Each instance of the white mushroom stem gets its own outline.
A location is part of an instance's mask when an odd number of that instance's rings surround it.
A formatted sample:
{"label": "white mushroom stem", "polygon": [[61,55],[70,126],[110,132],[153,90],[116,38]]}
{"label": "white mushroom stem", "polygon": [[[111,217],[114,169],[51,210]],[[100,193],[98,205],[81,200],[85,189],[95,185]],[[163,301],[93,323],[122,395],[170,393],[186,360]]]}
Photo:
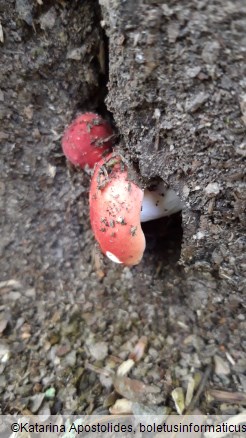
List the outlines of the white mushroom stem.
{"label": "white mushroom stem", "polygon": [[144,192],[144,196],[141,209],[141,213],[140,218],[141,222],[145,222],[157,219],[162,217],[169,216],[182,210],[182,203],[180,199],[177,195],[174,190],[170,189],[166,189],[163,182],[161,182],[156,186],[155,190],[151,190],[146,189]]}

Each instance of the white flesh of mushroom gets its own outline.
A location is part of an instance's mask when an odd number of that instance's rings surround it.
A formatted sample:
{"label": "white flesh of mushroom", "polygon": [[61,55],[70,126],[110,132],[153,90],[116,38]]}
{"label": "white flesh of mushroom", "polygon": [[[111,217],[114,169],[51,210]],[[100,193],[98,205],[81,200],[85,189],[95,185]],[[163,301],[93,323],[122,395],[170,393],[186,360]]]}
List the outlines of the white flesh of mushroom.
{"label": "white flesh of mushroom", "polygon": [[144,196],[141,209],[141,213],[140,218],[141,222],[145,222],[157,219],[165,216],[169,216],[182,210],[182,203],[180,199],[177,195],[174,190],[170,189],[166,189],[164,183],[160,182],[153,191],[146,189],[144,192]]}
{"label": "white flesh of mushroom", "polygon": [[107,250],[106,255],[111,261],[112,261],[119,264],[123,264],[122,263],[115,255],[108,251]]}

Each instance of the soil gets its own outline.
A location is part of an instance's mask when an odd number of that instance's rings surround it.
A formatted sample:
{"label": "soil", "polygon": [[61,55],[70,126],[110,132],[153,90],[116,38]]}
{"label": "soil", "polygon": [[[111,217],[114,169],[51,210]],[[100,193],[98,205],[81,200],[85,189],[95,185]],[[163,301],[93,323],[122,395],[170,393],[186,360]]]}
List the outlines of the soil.
{"label": "soil", "polygon": [[[245,51],[246,6],[243,0],[138,1],[100,0],[69,1],[27,0],[0,0],[0,34],[1,66],[0,71],[1,209],[0,356],[0,413],[107,413],[117,397],[112,388],[117,388],[118,396],[137,403],[137,408],[177,412],[180,408],[174,400],[178,387],[186,399],[186,409],[197,408],[202,412],[236,414],[244,408],[246,391],[245,244],[245,194],[244,175],[246,108]],[[91,171],[76,169],[67,163],[61,151],[61,138],[67,125],[80,111],[96,111],[109,120],[117,133],[116,147],[140,175],[146,187],[159,178],[176,190],[183,202],[182,214],[145,225],[147,247],[142,262],[133,268],[113,264],[100,254],[90,228],[88,199]],[[148,347],[124,381],[124,390],[119,389],[114,379],[105,377],[105,369],[114,373],[139,343],[147,339]],[[146,390],[137,398],[134,388],[134,378],[146,384]],[[148,388],[155,388],[154,396],[148,399]]]}

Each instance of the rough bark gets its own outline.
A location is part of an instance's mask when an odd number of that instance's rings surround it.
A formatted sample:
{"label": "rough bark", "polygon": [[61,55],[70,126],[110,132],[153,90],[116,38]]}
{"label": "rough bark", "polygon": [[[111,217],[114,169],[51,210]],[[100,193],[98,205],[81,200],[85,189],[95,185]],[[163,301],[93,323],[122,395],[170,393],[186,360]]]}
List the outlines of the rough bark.
{"label": "rough bark", "polygon": [[245,86],[245,22],[246,6],[244,1],[225,2],[221,0],[211,1],[136,1],[100,0],[104,16],[104,23],[109,40],[109,62],[110,72],[107,103],[113,114],[122,137],[123,144],[138,165],[141,173],[149,181],[155,177],[160,177],[169,185],[177,190],[184,203],[183,216],[183,239],[181,259],[189,277],[193,275],[202,276],[212,275],[214,283],[223,290],[239,292],[243,290],[245,274],[243,228],[245,224],[245,187],[243,182],[245,149]]}

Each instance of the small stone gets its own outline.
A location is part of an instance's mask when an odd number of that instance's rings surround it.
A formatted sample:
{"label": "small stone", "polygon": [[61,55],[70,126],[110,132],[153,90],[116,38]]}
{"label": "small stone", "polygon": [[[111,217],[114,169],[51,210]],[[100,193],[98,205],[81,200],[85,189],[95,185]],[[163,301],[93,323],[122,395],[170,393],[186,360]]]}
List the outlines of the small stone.
{"label": "small stone", "polygon": [[205,193],[208,195],[217,195],[220,191],[221,189],[219,185],[217,184],[219,183],[210,183],[206,186],[205,191]]}
{"label": "small stone", "polygon": [[117,371],[117,375],[122,375],[120,376],[127,375],[134,365],[135,363],[133,359],[130,358],[125,361],[124,360],[118,368]]}
{"label": "small stone", "polygon": [[169,334],[166,339],[166,343],[170,346],[172,346],[174,344],[174,340]]}
{"label": "small stone", "polygon": [[186,75],[191,78],[195,78],[200,72],[201,71],[201,67],[197,66],[195,67],[190,67],[186,69]]}
{"label": "small stone", "polygon": [[206,235],[207,234],[203,231],[199,231],[193,236],[194,240],[199,240],[203,239]]}
{"label": "small stone", "polygon": [[25,319],[22,317],[21,317],[17,319],[15,327],[16,329],[17,330],[21,328],[25,322]]}
{"label": "small stone", "polygon": [[159,108],[155,108],[154,113],[154,118],[157,120],[159,120],[161,115],[161,112]]}
{"label": "small stone", "polygon": [[14,301],[16,301],[20,299],[22,295],[21,294],[20,292],[16,291],[12,291],[8,293],[8,299]]}
{"label": "small stone", "polygon": [[41,16],[39,19],[41,29],[45,30],[47,29],[51,29],[54,27],[56,20],[57,15],[54,7],[51,7],[46,13],[42,15]]}
{"label": "small stone", "polygon": [[226,360],[217,355],[215,355],[214,358],[215,372],[218,376],[225,375],[229,375],[230,373],[230,366],[229,366],[228,362],[224,361]]}
{"label": "small stone", "polygon": [[30,288],[28,289],[24,292],[25,296],[29,297],[30,298],[35,298],[36,294],[36,290],[34,288]]}
{"label": "small stone", "polygon": [[105,343],[107,342],[97,342],[97,343],[89,345],[89,348],[88,346],[91,356],[96,360],[103,360],[107,357],[108,353],[108,345]]}
{"label": "small stone", "polygon": [[142,64],[146,61],[145,60],[143,53],[139,52],[137,54],[136,52],[135,59],[138,64]]}
{"label": "small stone", "polygon": [[50,164],[48,164],[47,172],[49,176],[53,179],[55,177],[56,173],[56,166],[54,166]]}
{"label": "small stone", "polygon": [[124,398],[120,399],[118,399],[113,406],[109,408],[109,410],[112,415],[123,415],[127,414],[129,415],[133,413],[132,410],[132,406],[133,402]]}
{"label": "small stone", "polygon": [[72,50],[68,52],[66,58],[69,59],[77,61],[81,61],[85,55],[86,53],[86,47],[84,46],[81,47],[72,49]]}
{"label": "small stone", "polygon": [[166,4],[162,4],[161,6],[162,12],[164,16],[169,17],[173,15],[174,14],[174,10],[170,8],[168,4],[164,3]]}

